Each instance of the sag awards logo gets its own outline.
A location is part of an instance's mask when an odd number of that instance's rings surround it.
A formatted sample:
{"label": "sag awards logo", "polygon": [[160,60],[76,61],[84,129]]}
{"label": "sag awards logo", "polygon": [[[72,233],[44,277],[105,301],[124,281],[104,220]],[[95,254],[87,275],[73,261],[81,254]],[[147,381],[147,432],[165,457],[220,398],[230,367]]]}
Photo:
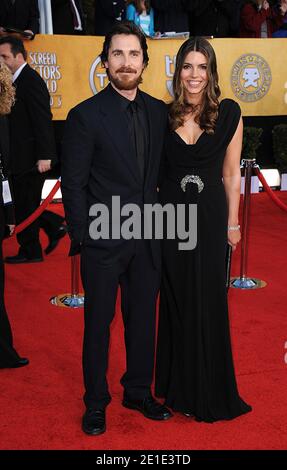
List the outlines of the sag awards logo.
{"label": "sag awards logo", "polygon": [[254,102],[260,100],[268,93],[272,80],[271,69],[265,59],[258,55],[250,53],[242,55],[235,63],[233,66],[231,74],[231,85],[234,93],[241,101],[248,102]]}
{"label": "sag awards logo", "polygon": [[174,73],[176,60],[176,56],[170,57],[172,56],[166,55],[165,56],[165,71],[167,79],[166,82],[166,86],[167,90],[171,97],[173,97],[172,82],[173,77]]}
{"label": "sag awards logo", "polygon": [[29,52],[29,63],[33,69],[37,71],[45,82],[47,86],[48,90],[50,94],[50,100],[51,108],[61,108],[62,104],[62,96],[58,90],[58,84],[62,76],[60,70],[60,66],[57,61],[57,54],[53,52]]}
{"label": "sag awards logo", "polygon": [[101,63],[101,59],[99,55],[91,65],[89,75],[89,81],[90,87],[93,93],[96,94],[102,90],[103,89],[104,89],[108,82],[108,79],[107,74]]}

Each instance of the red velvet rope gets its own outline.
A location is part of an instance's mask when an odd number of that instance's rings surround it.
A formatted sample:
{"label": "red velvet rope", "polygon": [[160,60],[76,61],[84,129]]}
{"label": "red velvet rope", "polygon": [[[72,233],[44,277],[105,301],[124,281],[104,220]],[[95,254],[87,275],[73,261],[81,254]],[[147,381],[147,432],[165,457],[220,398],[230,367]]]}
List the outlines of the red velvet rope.
{"label": "red velvet rope", "polygon": [[[60,187],[60,180],[58,180],[51,191],[47,197],[37,209],[26,219],[17,226],[14,231],[13,235],[15,235],[22,231],[26,228],[38,218],[44,211],[50,203],[56,193]],[[267,183],[263,175],[258,168],[254,168],[257,175],[265,190],[268,194],[274,203],[281,209],[287,212],[287,206],[276,196]]]}
{"label": "red velvet rope", "polygon": [[265,179],[259,168],[255,168],[255,171],[257,175],[265,190],[268,194],[274,203],[281,209],[287,212],[287,207],[277,196],[271,189]]}
{"label": "red velvet rope", "polygon": [[50,203],[52,200],[54,196],[60,187],[60,180],[57,180],[57,181],[53,188],[47,197],[37,209],[27,218],[16,227],[14,233],[13,231],[13,235],[17,234],[22,231],[28,226],[36,220],[44,211]]}

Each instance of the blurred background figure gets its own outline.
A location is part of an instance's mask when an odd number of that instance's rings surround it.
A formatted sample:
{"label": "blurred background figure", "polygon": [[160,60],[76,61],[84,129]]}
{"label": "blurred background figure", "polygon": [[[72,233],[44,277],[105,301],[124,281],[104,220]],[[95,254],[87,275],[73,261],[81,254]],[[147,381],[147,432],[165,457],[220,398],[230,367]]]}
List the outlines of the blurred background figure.
{"label": "blurred background figure", "polygon": [[[286,13],[283,17],[283,23],[280,28],[274,32],[273,31],[272,37],[277,38],[286,38],[287,36],[287,15]],[[281,3],[280,1],[276,3],[275,7],[275,11],[281,8]]]}
{"label": "blurred background figure", "polygon": [[118,22],[122,21],[125,17],[125,12],[126,0],[94,0],[94,29],[95,35],[99,36],[103,36],[112,29],[113,26]]}
{"label": "blurred background figure", "polygon": [[189,32],[189,12],[193,4],[193,0],[151,0],[151,5],[154,9],[155,25],[155,31],[159,31],[160,33],[171,32]]}
{"label": "blurred background figure", "polygon": [[[13,75],[13,82],[16,88],[16,100],[9,116],[11,169],[15,205],[16,223],[19,224],[32,214],[39,207],[41,200],[41,195],[46,172],[50,170],[52,162],[56,162],[56,152],[49,93],[46,84],[39,74],[26,63],[27,53],[21,40],[17,38],[8,36],[0,38],[0,56],[9,68]],[[5,262],[13,264],[38,262],[43,261],[42,250],[39,238],[39,231],[40,227],[44,229],[49,239],[49,243],[45,251],[47,255],[56,247],[59,241],[66,233],[65,226],[62,225],[64,218],[50,211],[45,211],[40,217],[17,235],[17,240],[20,246],[18,254],[14,256],[6,257]]]}
{"label": "blurred background figure", "polygon": [[282,27],[287,10],[287,0],[281,0],[276,7],[274,6],[266,0],[252,0],[244,5],[242,8],[240,18],[240,37],[261,38],[270,38],[274,32],[278,30]]}
{"label": "blurred background figure", "polygon": [[0,190],[0,368],[12,368],[21,367],[29,364],[28,359],[20,357],[13,346],[13,338],[10,324],[4,302],[4,269],[2,251],[2,243],[6,229],[9,234],[13,234],[15,221],[13,210],[13,205],[8,196],[4,201],[2,193],[3,185],[7,185],[7,180],[9,173],[9,137],[8,124],[5,115],[9,113],[14,102],[15,90],[12,84],[12,75],[8,68],[0,61],[0,181],[1,185]]}
{"label": "blurred background figure", "polygon": [[7,27],[14,28],[24,31],[33,35],[39,32],[39,16],[38,0],[0,0],[0,33],[3,33],[3,28]]}
{"label": "blurred background figure", "polygon": [[85,22],[83,8],[81,0],[51,0],[52,17],[53,25],[53,34],[81,35],[85,34]]}
{"label": "blurred background figure", "polygon": [[191,7],[192,11],[191,26],[191,31],[192,35],[197,36],[229,37],[238,35],[238,28],[240,7],[241,3],[240,0],[193,0]]}
{"label": "blurred background figure", "polygon": [[151,0],[128,0],[127,2],[126,19],[133,21],[136,25],[140,27],[146,36],[155,36],[154,25],[154,12],[151,6]]}

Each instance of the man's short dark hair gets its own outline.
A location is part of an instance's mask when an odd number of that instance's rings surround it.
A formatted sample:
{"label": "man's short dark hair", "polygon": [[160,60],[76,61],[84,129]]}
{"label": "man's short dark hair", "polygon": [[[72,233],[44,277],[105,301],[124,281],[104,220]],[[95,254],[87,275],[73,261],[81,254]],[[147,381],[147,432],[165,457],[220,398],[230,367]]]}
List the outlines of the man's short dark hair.
{"label": "man's short dark hair", "polygon": [[21,39],[11,36],[5,36],[1,38],[0,39],[0,46],[5,44],[9,44],[11,48],[11,51],[14,57],[19,53],[21,53],[25,61],[27,58],[27,52]]}
{"label": "man's short dark hair", "polygon": [[143,61],[146,67],[149,60],[147,49],[148,49],[146,38],[144,34],[140,28],[130,21],[124,21],[118,23],[106,34],[101,55],[101,59],[102,63],[106,62],[108,59],[108,55],[111,43],[113,36],[122,34],[127,35],[133,35],[138,37],[143,53]]}

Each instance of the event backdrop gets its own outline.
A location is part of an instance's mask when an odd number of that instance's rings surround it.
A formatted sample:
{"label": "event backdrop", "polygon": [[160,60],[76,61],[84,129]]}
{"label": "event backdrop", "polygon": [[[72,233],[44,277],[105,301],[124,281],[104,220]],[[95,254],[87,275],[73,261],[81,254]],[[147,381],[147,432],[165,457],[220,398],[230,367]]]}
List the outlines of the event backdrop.
{"label": "event backdrop", "polygon": [[[287,114],[287,39],[226,39],[210,39],[217,56],[222,97],[234,98],[240,105],[244,116],[262,116],[283,115]],[[37,35],[34,41],[27,41],[26,46],[28,50],[28,62],[42,77],[46,82],[51,95],[51,103],[53,114],[55,120],[64,120],[69,110],[78,103],[95,94],[105,87],[108,81],[105,71],[102,67],[99,56],[104,38],[90,36],[76,37],[72,36],[42,35]],[[148,40],[150,63],[144,74],[144,81],[140,88],[152,95],[167,102],[171,99],[171,82],[174,69],[176,53],[183,41],[179,39],[171,39],[159,40]]]}

